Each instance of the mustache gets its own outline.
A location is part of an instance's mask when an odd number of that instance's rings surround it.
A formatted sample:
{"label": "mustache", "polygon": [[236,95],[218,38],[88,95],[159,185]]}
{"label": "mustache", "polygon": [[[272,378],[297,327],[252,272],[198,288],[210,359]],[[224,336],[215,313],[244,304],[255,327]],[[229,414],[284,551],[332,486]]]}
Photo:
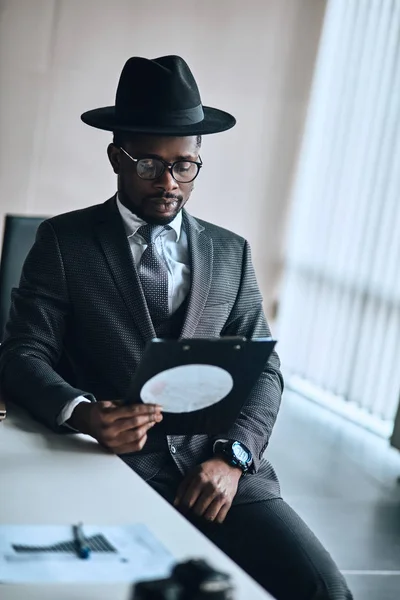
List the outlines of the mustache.
{"label": "mustache", "polygon": [[181,195],[177,195],[170,193],[165,192],[161,192],[155,194],[149,195],[144,198],[145,200],[150,199],[168,199],[172,200],[183,201],[183,196]]}

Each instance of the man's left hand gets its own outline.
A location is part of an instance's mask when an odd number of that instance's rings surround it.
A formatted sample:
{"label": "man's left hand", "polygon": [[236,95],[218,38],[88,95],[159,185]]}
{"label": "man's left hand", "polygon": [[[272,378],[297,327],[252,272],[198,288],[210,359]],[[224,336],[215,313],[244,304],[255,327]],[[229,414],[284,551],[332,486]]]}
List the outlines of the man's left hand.
{"label": "man's left hand", "polygon": [[206,520],[221,523],[223,522],[231,506],[237,491],[238,483],[242,473],[240,468],[228,465],[223,459],[214,456],[213,458],[199,465],[187,475],[179,487],[177,493],[174,503],[174,507],[178,507],[184,512],[190,510],[198,516],[203,516]]}

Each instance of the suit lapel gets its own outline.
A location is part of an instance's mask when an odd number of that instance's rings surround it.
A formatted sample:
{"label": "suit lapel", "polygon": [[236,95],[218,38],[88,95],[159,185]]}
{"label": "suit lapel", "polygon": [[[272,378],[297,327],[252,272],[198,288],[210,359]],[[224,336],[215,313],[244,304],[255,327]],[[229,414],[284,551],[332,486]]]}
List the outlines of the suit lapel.
{"label": "suit lapel", "polygon": [[96,233],[115,283],[145,342],[157,336],[156,335],[142,290],[125,230],[116,203],[114,196],[102,206],[100,217],[96,224]]}
{"label": "suit lapel", "polygon": [[191,273],[191,286],[188,300],[188,304],[181,335],[182,338],[189,338],[193,336],[202,314],[207,300],[211,285],[213,266],[213,244],[212,240],[206,233],[203,226],[183,209],[183,223],[188,239]]}

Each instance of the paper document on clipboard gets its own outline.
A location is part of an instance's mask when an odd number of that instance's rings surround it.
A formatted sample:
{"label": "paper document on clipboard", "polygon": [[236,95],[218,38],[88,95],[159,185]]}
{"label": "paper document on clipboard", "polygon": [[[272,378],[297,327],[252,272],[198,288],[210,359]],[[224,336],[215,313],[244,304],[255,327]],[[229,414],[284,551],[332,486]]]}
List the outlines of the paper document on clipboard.
{"label": "paper document on clipboard", "polygon": [[134,373],[124,401],[127,404],[139,402],[161,404],[163,413],[163,420],[156,425],[158,433],[170,435],[194,435],[199,434],[218,435],[229,430],[237,418],[243,405],[267,364],[277,341],[270,338],[261,338],[247,339],[239,336],[215,338],[182,338],[177,340],[156,338],[147,342],[142,359]]}

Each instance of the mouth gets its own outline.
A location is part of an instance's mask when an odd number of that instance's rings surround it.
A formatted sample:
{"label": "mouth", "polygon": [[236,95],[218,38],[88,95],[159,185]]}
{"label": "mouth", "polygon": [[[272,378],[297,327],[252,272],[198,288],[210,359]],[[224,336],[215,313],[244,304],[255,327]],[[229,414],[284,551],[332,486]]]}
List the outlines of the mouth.
{"label": "mouth", "polygon": [[150,198],[147,203],[157,212],[164,213],[168,213],[175,210],[179,205],[179,201],[175,199],[157,198]]}

